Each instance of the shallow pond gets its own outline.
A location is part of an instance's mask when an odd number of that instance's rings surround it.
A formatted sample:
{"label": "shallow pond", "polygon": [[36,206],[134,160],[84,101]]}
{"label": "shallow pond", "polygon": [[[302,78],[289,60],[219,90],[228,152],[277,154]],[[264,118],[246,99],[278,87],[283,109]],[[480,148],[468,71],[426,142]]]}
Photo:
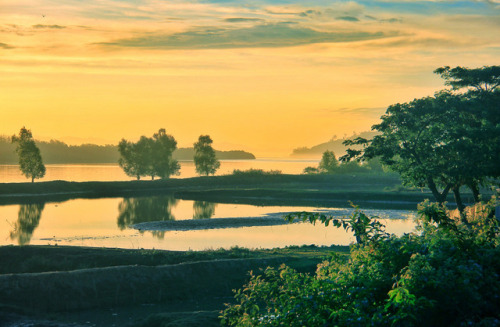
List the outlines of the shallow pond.
{"label": "shallow pond", "polygon": [[[131,227],[135,224],[156,221],[170,221],[223,218],[281,216],[288,212],[309,211],[321,211],[341,217],[352,212],[352,208],[325,208],[278,206],[260,206],[237,204],[226,204],[201,201],[178,200],[169,195],[155,197],[86,199],[78,199],[55,203],[14,205],[0,206],[0,245],[14,244],[63,245],[101,247],[136,248],[179,250],[196,250],[226,248],[237,246],[251,248],[268,248],[307,244],[326,245],[336,244],[346,245],[354,241],[353,236],[343,230],[318,224],[300,223],[270,226],[264,226],[178,231],[139,231]],[[379,216],[389,232],[399,234],[411,231],[414,227],[413,219],[415,212],[406,210],[382,210],[366,209],[365,213]]]}

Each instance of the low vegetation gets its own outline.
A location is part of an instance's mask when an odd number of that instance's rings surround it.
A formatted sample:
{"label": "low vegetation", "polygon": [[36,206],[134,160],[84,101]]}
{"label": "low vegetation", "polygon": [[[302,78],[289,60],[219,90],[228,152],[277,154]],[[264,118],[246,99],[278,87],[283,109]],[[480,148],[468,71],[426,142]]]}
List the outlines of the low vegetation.
{"label": "low vegetation", "polygon": [[262,169],[252,169],[244,170],[234,169],[232,175],[242,177],[254,177],[267,176],[280,175],[283,173],[279,170],[272,170],[266,171]]}
{"label": "low vegetation", "polygon": [[341,222],[325,216],[304,216],[303,218],[353,230],[359,242],[352,246],[349,257],[334,255],[319,265],[315,274],[301,273],[284,265],[278,269],[269,268],[261,275],[252,275],[251,280],[241,289],[236,291],[236,304],[229,305],[222,313],[222,324],[234,326],[469,326],[496,326],[500,324],[500,299],[498,295],[500,288],[500,252],[499,223],[492,213],[496,202],[491,202],[483,213],[467,225],[461,224],[451,219],[443,206],[426,202],[419,209],[419,232],[398,237],[385,233],[382,225],[356,211],[349,220]]}
{"label": "low vegetation", "polygon": [[317,167],[310,166],[306,167],[303,171],[304,174],[324,174],[328,175],[339,174],[384,174],[387,170],[383,168],[383,167],[379,159],[372,159],[362,164],[356,161],[343,162],[339,162],[334,152],[327,150],[323,154],[321,159]]}

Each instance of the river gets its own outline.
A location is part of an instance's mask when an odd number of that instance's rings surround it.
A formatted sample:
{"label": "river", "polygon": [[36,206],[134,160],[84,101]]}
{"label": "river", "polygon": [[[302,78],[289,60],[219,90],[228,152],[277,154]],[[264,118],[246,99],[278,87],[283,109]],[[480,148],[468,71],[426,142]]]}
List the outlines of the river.
{"label": "river", "polygon": [[[46,175],[41,179],[37,179],[37,181],[46,181],[61,180],[82,182],[83,181],[123,181],[135,179],[135,178],[127,176],[117,164],[50,164],[46,166]],[[221,166],[215,175],[231,174],[235,169],[244,170],[251,169],[278,170],[286,174],[298,174],[302,173],[303,169],[308,166],[313,166],[317,167],[319,160],[302,160],[263,158],[264,159],[246,160],[221,160]],[[23,182],[31,181],[22,175],[17,165],[0,165],[0,183]],[[180,161],[180,176],[171,176],[175,178],[185,178],[197,176],[193,161]]]}
{"label": "river", "polygon": [[[286,212],[309,211],[320,211],[339,217],[349,214],[353,209],[339,208],[291,207],[277,206],[258,206],[238,204],[228,204],[199,201],[180,200],[170,196],[159,196],[155,197],[125,198],[79,199],[60,202],[0,206],[0,245],[24,245],[28,244],[47,245],[62,245],[140,249],[195,250],[227,248],[235,246],[251,248],[269,248],[308,244],[325,245],[337,244],[346,245],[354,241],[353,235],[331,226],[327,227],[320,224],[300,223],[282,225],[181,231],[139,231],[131,227],[135,224],[153,221],[173,221],[189,219],[205,219],[274,216],[283,216]],[[413,220],[414,212],[405,210],[380,210],[366,209],[366,214],[379,216],[389,232],[399,234],[412,231],[414,225]]]}
{"label": "river", "polygon": [[[133,228],[133,224],[155,221],[173,221],[189,219],[205,219],[272,216],[281,217],[287,212],[312,211],[320,211],[340,217],[349,214],[353,209],[279,206],[261,206],[181,200],[166,195],[154,197],[126,198],[77,199],[61,202],[54,202],[0,206],[0,245],[24,245],[28,244],[41,245],[61,245],[126,248],[139,249],[196,250],[226,248],[237,246],[251,248],[268,248],[307,244],[326,245],[336,244],[346,245],[354,241],[353,235],[342,230],[317,224],[300,223],[272,226],[262,226],[199,230],[171,231],[139,231]],[[117,181],[134,179],[125,175],[118,165],[82,165],[47,165],[47,174],[41,181],[59,180],[76,181]],[[299,174],[308,166],[317,166],[318,160],[258,159],[256,160],[223,160],[217,174],[230,174],[234,169],[245,170],[250,169],[279,170],[284,173]],[[415,212],[405,210],[393,210],[389,208],[384,210],[364,210],[367,214],[379,216],[387,227],[388,232],[399,234],[411,231],[414,227],[413,219]],[[16,165],[0,165],[0,181],[5,182],[27,182]],[[181,162],[181,175],[176,178],[184,178],[196,176],[193,162]]]}

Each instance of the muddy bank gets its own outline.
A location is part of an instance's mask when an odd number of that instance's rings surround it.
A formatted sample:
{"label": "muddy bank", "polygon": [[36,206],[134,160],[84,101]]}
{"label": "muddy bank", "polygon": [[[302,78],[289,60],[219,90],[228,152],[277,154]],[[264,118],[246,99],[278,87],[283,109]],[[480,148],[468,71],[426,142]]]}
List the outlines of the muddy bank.
{"label": "muddy bank", "polygon": [[[278,266],[283,263],[292,264],[294,259],[283,257],[277,257],[266,259],[233,259],[206,261],[152,267],[142,266],[127,266],[77,270],[73,271],[0,275],[0,304],[16,307],[35,312],[52,312],[78,310],[148,303],[187,301],[194,299],[219,297],[228,300],[232,298],[232,289],[240,287],[248,278],[248,271],[271,266]],[[314,269],[315,263],[309,268]]]}
{"label": "muddy bank", "polygon": [[[285,225],[290,223],[283,218],[286,213],[269,216],[261,217],[222,218],[201,219],[195,220],[163,221],[146,222],[133,225],[131,227],[140,231],[177,231],[200,230],[232,228],[247,227]],[[292,223],[299,223],[298,219]]]}

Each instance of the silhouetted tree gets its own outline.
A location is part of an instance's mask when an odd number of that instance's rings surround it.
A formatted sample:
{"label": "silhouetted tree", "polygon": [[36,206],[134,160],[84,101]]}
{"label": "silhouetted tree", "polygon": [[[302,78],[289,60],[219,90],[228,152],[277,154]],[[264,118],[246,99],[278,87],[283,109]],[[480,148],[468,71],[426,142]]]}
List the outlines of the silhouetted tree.
{"label": "silhouetted tree", "polygon": [[120,155],[119,161],[118,162],[126,174],[127,176],[136,177],[139,181],[142,176],[147,176],[148,172],[148,156],[146,144],[147,142],[147,138],[143,136],[137,143],[133,143],[123,139],[119,142],[118,148]]}
{"label": "silhouetted tree", "polygon": [[500,66],[487,66],[480,68],[471,69],[458,66],[454,68],[450,68],[449,66],[441,67],[434,71],[434,73],[439,74],[445,81],[445,85],[451,86],[455,91],[463,88],[476,90],[477,91],[494,92],[500,85]]}
{"label": "silhouetted tree", "polygon": [[44,208],[45,203],[39,203],[35,204],[26,204],[20,205],[17,222],[14,225],[14,229],[10,232],[10,236],[11,240],[17,239],[18,245],[24,245],[29,244],[34,230],[38,227],[42,212]]}
{"label": "silhouetted tree", "polygon": [[213,175],[217,170],[220,166],[220,162],[217,160],[215,152],[212,146],[213,141],[211,140],[210,136],[206,135],[201,135],[198,140],[198,142],[194,143],[194,161],[196,168],[196,172],[201,175]]}
{"label": "silhouetted tree", "polygon": [[180,164],[174,158],[173,160],[172,155],[176,148],[177,144],[175,140],[171,135],[167,135],[165,129],[161,129],[150,138],[142,135],[137,143],[130,142],[124,139],[119,143],[118,148],[120,155],[119,164],[128,176],[136,177],[139,180],[143,176],[151,176],[152,179],[157,176],[161,178],[167,178],[171,175],[179,175]]}
{"label": "silhouetted tree", "polygon": [[438,202],[443,203],[449,191],[453,191],[460,212],[464,209],[460,194],[460,187],[465,185],[470,187],[475,194],[475,201],[479,199],[478,185],[485,183],[488,177],[498,178],[500,174],[500,96],[498,84],[500,69],[489,67],[471,70],[459,67],[452,69],[446,67],[436,70],[454,89],[469,87],[466,93],[455,93],[447,90],[439,92],[433,97],[416,99],[408,103],[391,105],[381,118],[382,122],[371,128],[382,133],[369,140],[361,138],[345,142],[346,145],[364,145],[362,150],[347,149],[348,154],[340,159],[346,161],[351,159],[366,160],[379,157],[384,165],[401,174],[404,184],[420,187],[428,186]]}
{"label": "silhouetted tree", "polygon": [[215,210],[216,204],[211,202],[201,201],[194,201],[193,204],[193,219],[206,219],[210,218],[215,214]]}
{"label": "silhouetted tree", "polygon": [[161,129],[156,133],[154,134],[151,140],[151,166],[149,175],[154,179],[154,176],[158,176],[163,179],[168,178],[172,175],[178,175],[180,168],[178,161],[172,158],[173,153],[177,147],[177,143],[173,136],[166,134],[165,129]]}
{"label": "silhouetted tree", "polygon": [[325,173],[332,174],[338,168],[339,164],[339,163],[333,151],[328,151],[328,150],[323,153],[322,158],[319,164],[319,171]]}
{"label": "silhouetted tree", "polygon": [[34,182],[34,179],[41,178],[45,175],[46,169],[43,163],[40,151],[37,146],[33,138],[31,131],[23,127],[20,131],[18,136],[12,136],[12,143],[17,143],[16,151],[18,155],[19,159],[19,165],[22,172],[27,178],[31,178],[31,182]]}

